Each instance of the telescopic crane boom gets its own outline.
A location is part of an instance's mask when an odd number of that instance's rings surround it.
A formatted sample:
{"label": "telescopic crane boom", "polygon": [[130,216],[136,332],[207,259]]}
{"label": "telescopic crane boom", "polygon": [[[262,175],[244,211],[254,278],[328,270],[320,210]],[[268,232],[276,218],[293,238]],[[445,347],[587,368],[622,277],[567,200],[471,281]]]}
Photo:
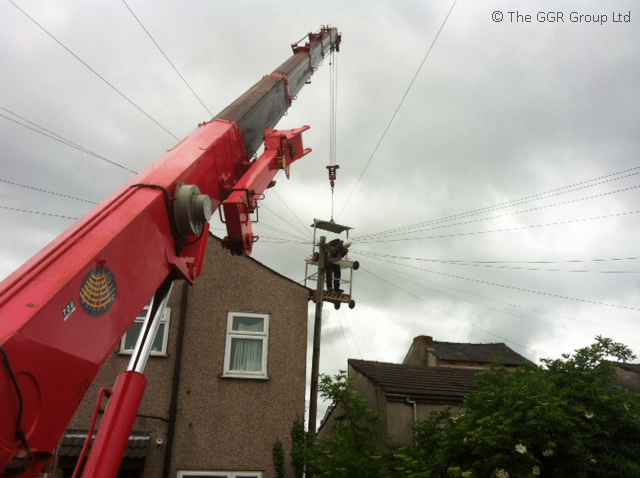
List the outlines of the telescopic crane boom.
{"label": "telescopic crane boom", "polygon": [[[154,297],[157,304],[167,300],[172,280],[183,279],[191,283],[201,274],[208,234],[208,219],[217,208],[223,207],[228,231],[223,243],[233,254],[249,254],[257,238],[252,234],[250,214],[280,168],[289,173],[289,165],[310,151],[303,147],[301,134],[307,127],[282,132],[272,129],[287,110],[291,102],[328,53],[339,48],[340,36],[335,28],[323,28],[317,33],[309,34],[306,43],[293,45],[294,54],[209,122],[199,125],[194,131],[45,248],[0,284],[0,476],[12,474],[35,477],[47,462],[98,371],[145,305]],[[99,431],[83,476],[115,477],[146,382],[137,364],[118,378],[100,429],[109,430],[106,439]],[[266,152],[254,162],[250,161],[264,139]]]}

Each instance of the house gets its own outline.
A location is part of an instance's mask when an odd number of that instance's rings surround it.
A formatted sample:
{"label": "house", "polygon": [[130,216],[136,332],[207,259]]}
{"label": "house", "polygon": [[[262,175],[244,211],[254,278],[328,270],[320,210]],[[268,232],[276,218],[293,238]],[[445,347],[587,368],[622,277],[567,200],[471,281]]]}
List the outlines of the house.
{"label": "house", "polygon": [[503,343],[478,344],[464,343],[436,342],[429,336],[419,336],[414,338],[413,342],[403,362],[406,365],[417,365],[425,367],[465,369],[479,370],[486,369],[497,359],[501,360],[503,366],[508,369],[513,369],[530,361],[515,352]]}
{"label": "house", "polygon": [[[529,361],[503,344],[472,344],[437,342],[428,336],[419,336],[414,339],[402,364],[387,363],[350,359],[348,363],[348,373],[358,393],[367,401],[369,408],[379,413],[381,417],[378,432],[384,437],[388,437],[387,443],[392,446],[412,445],[414,438],[411,426],[417,421],[426,419],[432,411],[449,406],[460,407],[468,394],[476,390],[475,377],[480,371],[488,369],[493,361],[500,358],[506,368],[514,368]],[[342,420],[343,412],[337,407],[329,410],[318,432],[318,438],[331,434],[334,420]]]}
{"label": "house", "polygon": [[[273,444],[280,439],[288,458],[291,447],[291,428],[295,420],[304,419],[308,304],[309,290],[248,257],[233,256],[221,248],[221,240],[212,236],[209,241],[204,272],[195,285],[190,287],[182,282],[176,284],[155,340],[145,373],[148,384],[121,467],[119,477],[226,478],[274,478]],[[66,477],[71,475],[87,432],[101,387],[112,387],[119,372],[125,370],[143,319],[139,317],[103,367],[61,441],[56,455],[58,475]]]}
{"label": "house", "polygon": [[628,363],[614,362],[616,369],[616,386],[640,395],[640,363]]}

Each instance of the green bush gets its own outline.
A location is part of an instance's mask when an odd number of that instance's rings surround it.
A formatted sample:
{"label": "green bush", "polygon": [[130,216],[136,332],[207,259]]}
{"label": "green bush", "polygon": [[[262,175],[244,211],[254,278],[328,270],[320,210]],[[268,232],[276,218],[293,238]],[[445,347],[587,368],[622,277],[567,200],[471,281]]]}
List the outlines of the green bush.
{"label": "green bush", "polygon": [[596,343],[557,360],[542,360],[542,366],[526,365],[513,372],[506,371],[500,364],[494,364],[489,371],[477,375],[479,391],[468,396],[462,411],[455,412],[450,408],[431,413],[430,418],[415,425],[417,445],[400,449],[386,449],[376,429],[380,416],[367,408],[366,401],[358,395],[344,372],[332,377],[323,376],[319,388],[323,396],[334,403],[341,412],[342,418],[334,423],[336,433],[315,443],[310,466],[317,476],[323,478],[514,478],[518,477],[589,478],[640,477],[640,396],[615,387],[615,366],[606,359],[625,361],[635,358],[627,347],[597,336]]}

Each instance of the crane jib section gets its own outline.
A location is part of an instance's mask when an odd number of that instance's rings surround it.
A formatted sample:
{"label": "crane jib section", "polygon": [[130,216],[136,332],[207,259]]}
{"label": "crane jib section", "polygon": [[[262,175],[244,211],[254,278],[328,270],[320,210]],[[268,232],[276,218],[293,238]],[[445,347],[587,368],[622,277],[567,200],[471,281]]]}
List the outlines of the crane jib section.
{"label": "crane jib section", "polygon": [[184,279],[192,283],[200,275],[207,243],[209,215],[233,195],[241,197],[228,207],[227,218],[234,215],[238,231],[229,233],[228,247],[237,253],[249,253],[253,243],[246,217],[279,169],[288,170],[289,164],[308,152],[302,146],[300,135],[303,129],[286,132],[267,131],[269,143],[263,161],[250,162],[265,136],[265,130],[273,128],[327,53],[338,48],[340,37],[335,28],[323,28],[319,33],[310,34],[306,44],[294,46],[294,54],[272,74],[265,77],[211,121],[200,125],[189,135],[51,243],[0,284],[0,459],[0,475],[26,470],[24,477],[35,477],[46,463],[97,373],[145,305],[167,278]]}

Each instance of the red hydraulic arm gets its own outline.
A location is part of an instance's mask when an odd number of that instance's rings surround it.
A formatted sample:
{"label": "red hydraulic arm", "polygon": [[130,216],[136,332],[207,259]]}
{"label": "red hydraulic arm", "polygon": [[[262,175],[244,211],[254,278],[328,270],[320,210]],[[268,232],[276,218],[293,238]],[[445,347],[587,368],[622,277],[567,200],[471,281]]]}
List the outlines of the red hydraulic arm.
{"label": "red hydraulic arm", "polygon": [[[228,233],[223,245],[236,254],[249,254],[256,239],[251,232],[250,214],[280,168],[288,172],[289,165],[307,153],[302,144],[302,128],[290,131],[272,130],[327,53],[339,47],[340,37],[335,28],[324,28],[320,32],[309,35],[305,45],[294,45],[294,54],[271,74],[265,77],[211,121],[203,124],[17,270],[0,285],[0,476],[14,474],[35,477],[46,463],[96,375],[140,311],[161,288],[167,296],[173,279],[185,279],[191,284],[201,273],[208,236],[208,220],[212,212],[223,205]],[[120,427],[119,442],[112,448],[124,450],[137,409],[136,399],[124,399],[123,424],[105,416],[101,428]],[[107,410],[120,408],[119,387],[141,397],[145,378],[141,376],[119,379]],[[97,463],[87,465],[93,476],[110,477],[119,466],[122,453],[108,469]],[[111,448],[102,442],[99,433],[89,458],[100,455],[99,448]],[[264,139],[265,153],[255,162],[250,161]]]}

